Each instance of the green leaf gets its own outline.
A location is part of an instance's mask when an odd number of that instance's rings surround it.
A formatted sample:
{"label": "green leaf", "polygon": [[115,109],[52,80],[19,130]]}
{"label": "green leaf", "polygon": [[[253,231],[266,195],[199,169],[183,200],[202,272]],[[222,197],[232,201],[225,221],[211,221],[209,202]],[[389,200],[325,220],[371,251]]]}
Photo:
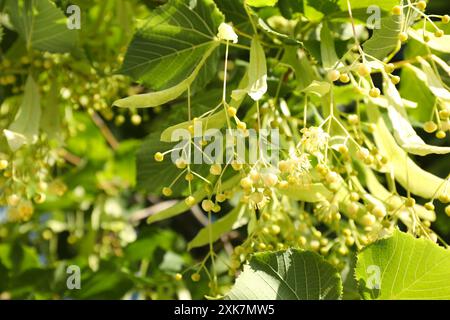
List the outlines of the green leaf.
{"label": "green leaf", "polygon": [[48,0],[7,0],[5,8],[6,12],[8,13],[12,23],[16,30],[25,41],[28,49],[33,48],[39,50],[57,53],[69,52],[76,48],[77,42],[78,32],[68,28],[66,23],[67,19],[61,10],[56,7],[54,3]]}
{"label": "green leaf", "polygon": [[318,77],[307,56],[304,50],[300,50],[294,46],[285,46],[285,51],[282,60],[282,62],[290,66],[294,70],[296,81],[300,90],[304,89],[311,84],[313,80],[318,80]]}
{"label": "green leaf", "polygon": [[321,300],[340,299],[342,291],[342,284],[340,276],[334,267],[317,254],[312,252],[291,249],[286,251],[262,253],[255,254],[237,279],[235,284],[226,298],[234,300]]}
{"label": "green leaf", "polygon": [[394,129],[394,135],[401,147],[408,152],[412,154],[423,156],[430,154],[445,154],[450,153],[450,147],[433,146],[425,143],[417,134],[407,118],[401,114],[396,109],[389,105],[388,110],[388,114]]}
{"label": "green leaf", "polygon": [[245,0],[245,3],[250,6],[257,7],[273,6],[279,1],[277,0]]}
{"label": "green leaf", "polygon": [[309,20],[316,21],[320,21],[323,17],[339,11],[340,9],[335,0],[305,0],[305,15]]}
{"label": "green leaf", "polygon": [[188,2],[181,0],[170,0],[167,4],[159,7],[152,12],[146,22],[136,33],[128,49],[121,71],[154,90],[160,90],[175,87],[193,74],[198,73],[198,83],[204,85],[212,79],[216,71],[219,51],[214,52],[219,43],[216,38],[218,27],[223,20],[223,16],[217,8],[212,0],[200,0]]}
{"label": "green leaf", "polygon": [[118,107],[137,108],[143,108],[160,106],[177,98],[187,90],[189,86],[193,83],[202,68],[204,63],[209,56],[212,51],[215,50],[219,43],[215,43],[215,45],[210,47],[189,77],[172,87],[159,91],[143,94],[135,95],[119,100],[117,100],[112,104]]}
{"label": "green leaf", "polygon": [[271,28],[263,19],[259,18],[258,21],[258,25],[266,32],[270,35],[276,36],[278,38],[282,41],[287,45],[303,46],[303,43],[300,41],[283,33],[281,33]]}
{"label": "green leaf", "polygon": [[251,23],[245,11],[242,0],[214,0],[221,12],[225,15],[227,22],[231,22],[236,29],[249,33],[252,31]]}
{"label": "green leaf", "polygon": [[360,285],[362,296],[367,299],[450,299],[450,251],[445,249],[426,239],[417,239],[408,234],[395,230],[392,237],[380,240],[368,246],[359,254],[355,273]]}
{"label": "green leaf", "polygon": [[331,32],[328,26],[328,22],[324,19],[322,26],[320,34],[320,46],[321,50],[322,64],[325,69],[331,69],[337,67],[337,63],[339,59],[336,53],[334,40],[332,36]]}
{"label": "green leaf", "polygon": [[[188,243],[188,250],[192,250],[190,249],[203,246],[211,242],[215,242],[224,234],[243,225],[242,221],[240,221],[244,214],[246,210],[245,206],[238,206],[230,212],[212,224],[211,227],[206,226],[200,230],[193,240]],[[211,240],[209,234],[211,228]]]}
{"label": "green leaf", "polygon": [[36,142],[38,137],[41,112],[39,89],[32,76],[28,76],[25,86],[25,91],[23,99],[17,115],[13,123],[8,128],[3,130],[9,145],[12,151],[16,151],[25,144],[31,144]]}
{"label": "green leaf", "polygon": [[363,45],[364,52],[380,60],[382,60],[388,56],[392,52],[397,48],[399,48],[400,44],[399,35],[401,31],[401,15],[390,15],[385,17],[381,18],[381,25],[380,29],[375,29],[371,38],[366,41]]}
{"label": "green leaf", "polygon": [[[160,162],[155,161],[154,156],[156,152],[163,152],[173,148],[175,144],[169,143],[164,143],[159,141],[159,132],[153,132],[144,141],[137,154],[137,187],[146,191],[152,194],[160,194],[163,187],[169,186],[177,177],[181,173],[172,162],[170,158],[170,153],[166,156],[164,161]],[[175,196],[181,195],[183,188],[177,183],[172,188]]]}

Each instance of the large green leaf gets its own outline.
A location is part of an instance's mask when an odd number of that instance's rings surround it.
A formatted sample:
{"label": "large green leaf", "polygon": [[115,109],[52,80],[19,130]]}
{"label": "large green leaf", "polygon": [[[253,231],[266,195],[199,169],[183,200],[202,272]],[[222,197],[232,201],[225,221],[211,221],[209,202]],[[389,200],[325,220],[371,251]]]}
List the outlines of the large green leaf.
{"label": "large green leaf", "polygon": [[365,299],[450,299],[450,251],[438,246],[429,240],[423,239],[416,239],[410,235],[396,230],[392,237],[380,240],[367,247],[359,254],[356,269],[356,277],[360,284],[361,293]]}
{"label": "large green leaf", "polygon": [[208,59],[210,53],[217,47],[212,45],[202,58],[201,60],[189,76],[185,79],[179,83],[169,88],[160,91],[152,92],[144,94],[135,95],[115,101],[113,105],[120,107],[135,108],[157,107],[173,100],[177,98],[185,92],[192,84],[198,75],[200,71],[203,67],[204,62]]}
{"label": "large green leaf", "polygon": [[286,251],[272,252],[255,254],[247,265],[244,266],[244,270],[238,278],[234,286],[226,298],[240,300],[305,300],[340,299],[342,291],[342,284],[340,276],[336,269],[317,254],[312,252],[291,249]]}
{"label": "large green leaf", "polygon": [[76,46],[78,34],[76,30],[70,30],[66,23],[67,19],[61,10],[56,7],[54,3],[48,0],[6,0],[6,11],[9,15],[12,23],[16,30],[24,40],[28,48],[32,48],[44,51],[59,53],[72,51]]}
{"label": "large green leaf", "polygon": [[196,72],[198,72],[198,84],[204,84],[209,82],[215,73],[217,65],[218,52],[212,53],[219,43],[216,38],[218,27],[223,20],[223,16],[217,8],[212,0],[200,0],[188,2],[181,0],[170,0],[166,5],[159,7],[152,12],[143,26],[136,33],[128,49],[122,69],[123,73],[129,75],[154,90],[161,90],[176,86]]}

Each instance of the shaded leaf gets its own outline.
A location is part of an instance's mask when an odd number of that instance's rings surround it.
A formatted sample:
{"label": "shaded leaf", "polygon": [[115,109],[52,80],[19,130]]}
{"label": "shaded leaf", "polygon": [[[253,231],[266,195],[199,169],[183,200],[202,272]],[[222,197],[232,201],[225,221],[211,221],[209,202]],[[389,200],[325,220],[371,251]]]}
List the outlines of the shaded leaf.
{"label": "shaded leaf", "polygon": [[[213,223],[210,227],[206,226],[200,230],[193,240],[188,243],[188,250],[208,244],[210,241],[215,242],[224,234],[243,225],[245,223],[240,222],[240,218],[244,215],[245,211],[245,206],[240,206],[235,208],[223,217]],[[210,229],[211,227],[211,240],[209,235]]]}
{"label": "shaded leaf", "polygon": [[237,279],[235,284],[226,298],[238,300],[312,300],[339,299],[342,292],[342,284],[340,276],[334,267],[317,254],[312,252],[295,250],[291,249],[286,251],[262,253],[255,254],[247,265],[244,266],[244,270]]}
{"label": "shaded leaf", "polygon": [[67,19],[61,10],[56,7],[54,3],[48,0],[37,0],[33,1],[27,0],[7,0],[5,9],[10,15],[11,22],[17,31],[26,43],[27,47],[39,50],[59,53],[72,51],[76,47],[78,34],[76,30],[70,30],[66,23]]}
{"label": "shaded leaf", "polygon": [[9,145],[12,151],[18,150],[22,145],[35,143],[38,139],[41,112],[39,88],[32,77],[28,76],[25,86],[25,90],[23,100],[20,106],[19,110],[13,123],[9,126],[8,130],[3,130]]}

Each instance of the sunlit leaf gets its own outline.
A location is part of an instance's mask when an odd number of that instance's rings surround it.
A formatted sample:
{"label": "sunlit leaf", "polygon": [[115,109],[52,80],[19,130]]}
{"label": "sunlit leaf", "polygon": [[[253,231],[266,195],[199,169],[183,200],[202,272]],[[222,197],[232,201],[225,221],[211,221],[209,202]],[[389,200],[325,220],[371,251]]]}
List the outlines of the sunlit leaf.
{"label": "sunlit leaf", "polygon": [[360,286],[361,295],[366,299],[450,299],[450,293],[450,251],[445,249],[426,239],[416,239],[410,235],[396,230],[392,237],[380,240],[368,246],[359,254],[355,274]]}

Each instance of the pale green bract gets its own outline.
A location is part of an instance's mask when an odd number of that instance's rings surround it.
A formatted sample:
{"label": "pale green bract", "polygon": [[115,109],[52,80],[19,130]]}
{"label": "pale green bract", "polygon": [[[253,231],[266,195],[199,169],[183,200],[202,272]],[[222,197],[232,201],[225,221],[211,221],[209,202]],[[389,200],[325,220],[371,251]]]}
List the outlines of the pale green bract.
{"label": "pale green bract", "polygon": [[410,235],[396,230],[390,238],[380,240],[368,246],[359,254],[355,272],[355,276],[359,282],[362,296],[366,299],[450,299],[450,251],[438,246],[430,240],[414,238]]}
{"label": "pale green bract", "polygon": [[264,50],[260,42],[256,36],[252,40],[250,52],[250,60],[248,72],[248,79],[249,85],[247,89],[248,94],[254,101],[260,100],[267,90],[267,65]]}
{"label": "pale green bract", "polygon": [[258,7],[273,6],[276,4],[277,4],[278,0],[245,0],[245,3],[250,6],[254,7]]}
{"label": "pale green bract", "polygon": [[[430,32],[425,30],[425,31],[422,30],[418,31],[414,29],[410,28],[408,31],[408,33],[413,39],[425,44],[434,50],[440,51],[441,52],[450,53],[450,35],[442,35],[444,36],[438,38],[434,36],[434,34]],[[423,34],[424,34],[429,37],[430,41],[426,42],[422,39],[424,39]]]}
{"label": "pale green bract", "polygon": [[424,156],[430,154],[443,154],[450,153],[450,147],[444,147],[428,145],[419,137],[414,129],[411,125],[407,118],[403,117],[394,107],[388,106],[388,114],[392,124],[395,132],[394,135],[401,147],[408,152],[417,155]]}
{"label": "pale green bract", "polygon": [[324,69],[329,69],[336,68],[339,60],[335,50],[335,44],[330,30],[328,26],[328,21],[324,20],[320,34],[320,45],[322,62]]}
{"label": "pale green bract", "polygon": [[342,282],[339,274],[334,267],[317,254],[312,252],[289,249],[290,250],[255,254],[251,259],[249,263],[244,266],[244,270],[237,279],[235,284],[226,298],[234,300],[317,300],[340,299],[342,291]]}
{"label": "pale green bract", "polygon": [[38,87],[31,75],[29,75],[25,87],[25,93],[17,115],[13,123],[9,127],[8,129],[4,129],[3,132],[12,151],[16,151],[25,144],[31,144],[37,141],[39,131],[39,127],[41,115],[40,96]]}
{"label": "pale green bract", "polygon": [[[377,125],[373,135],[378,148],[390,161],[389,170],[401,185],[412,193],[425,198],[431,198],[442,195],[450,196],[450,190],[444,186],[446,181],[426,171],[421,168],[409,158],[406,152],[402,148],[398,146],[394,138],[389,131],[376,105],[370,104],[367,109],[367,113],[370,121]],[[414,179],[409,179],[409,177],[414,177]]]}

